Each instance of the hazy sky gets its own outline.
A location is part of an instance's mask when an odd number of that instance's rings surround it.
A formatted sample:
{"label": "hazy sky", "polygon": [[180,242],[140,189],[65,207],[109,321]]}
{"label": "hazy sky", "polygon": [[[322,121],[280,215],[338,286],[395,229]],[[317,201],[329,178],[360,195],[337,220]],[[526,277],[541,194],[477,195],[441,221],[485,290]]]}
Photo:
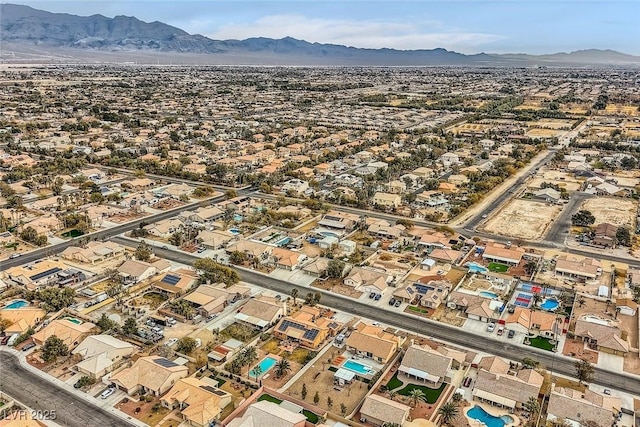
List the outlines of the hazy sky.
{"label": "hazy sky", "polygon": [[144,21],[161,21],[183,29],[190,33],[197,33],[218,39],[241,39],[258,36],[277,38],[288,36],[313,42],[332,43],[371,48],[424,49],[440,47],[465,53],[489,52],[494,53],[549,53],[591,48],[612,49],[636,55],[640,54],[640,0],[542,0],[513,0],[491,1],[480,0],[346,1],[342,0],[244,1],[199,1],[163,0],[115,1],[106,0],[50,1],[18,1],[14,2],[54,12],[64,12],[82,15],[100,14],[110,17],[117,15],[134,16]]}

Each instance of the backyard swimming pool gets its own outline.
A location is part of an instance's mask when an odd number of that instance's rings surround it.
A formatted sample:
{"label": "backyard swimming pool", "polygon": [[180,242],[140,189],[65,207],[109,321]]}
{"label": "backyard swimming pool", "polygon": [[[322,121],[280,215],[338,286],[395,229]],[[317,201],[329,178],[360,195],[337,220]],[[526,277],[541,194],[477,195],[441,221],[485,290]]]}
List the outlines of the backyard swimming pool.
{"label": "backyard swimming pool", "polygon": [[342,367],[362,375],[365,375],[373,373],[373,369],[367,365],[362,364],[358,362],[351,360],[347,360],[343,363]]}
{"label": "backyard swimming pool", "polygon": [[481,291],[477,294],[480,296],[487,298],[494,299],[498,299],[498,295],[492,292],[488,291]]}
{"label": "backyard swimming pool", "polygon": [[3,307],[5,309],[18,309],[29,305],[29,303],[27,301],[23,300],[16,300]]}
{"label": "backyard swimming pool", "polygon": [[69,320],[68,321],[78,325],[82,324],[83,322],[79,319],[71,317],[65,317],[65,320]]}
{"label": "backyard swimming pool", "polygon": [[469,268],[469,273],[484,273],[488,271],[489,270],[485,267],[474,262],[470,262],[465,265]]}
{"label": "backyard swimming pool", "polygon": [[468,417],[479,421],[484,424],[488,427],[503,427],[507,424],[511,424],[514,423],[514,419],[510,415],[505,415],[498,417],[492,415],[488,413],[481,407],[476,405],[466,412]]}
{"label": "backyard swimming pool", "polygon": [[241,233],[239,229],[235,228],[230,228],[232,229],[227,230],[231,233],[236,235]]}
{"label": "backyard swimming pool", "polygon": [[552,299],[545,299],[545,300],[540,306],[543,310],[550,311],[552,311],[558,308],[559,304],[558,300]]}
{"label": "backyard swimming pool", "polygon": [[260,362],[257,366],[261,369],[257,372],[255,367],[250,371],[249,376],[255,378],[263,375],[268,371],[275,365],[277,361],[275,358],[267,356],[263,359]]}

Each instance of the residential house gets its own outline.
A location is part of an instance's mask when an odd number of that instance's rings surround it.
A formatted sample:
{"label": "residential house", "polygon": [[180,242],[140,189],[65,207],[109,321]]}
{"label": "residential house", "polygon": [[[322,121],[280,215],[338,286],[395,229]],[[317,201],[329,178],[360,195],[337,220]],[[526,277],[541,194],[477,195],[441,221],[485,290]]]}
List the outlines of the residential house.
{"label": "residential house", "polygon": [[176,218],[169,218],[161,221],[144,226],[144,229],[150,234],[164,239],[168,239],[172,234],[180,230],[184,227],[184,223],[180,219]]}
{"label": "residential house", "polygon": [[561,199],[561,193],[553,188],[544,188],[533,192],[531,197],[535,200],[543,201],[549,203],[558,203]]}
{"label": "residential house", "polygon": [[201,207],[191,212],[186,212],[185,215],[188,220],[200,224],[209,224],[216,221],[224,216],[224,212],[220,208],[216,206],[208,206],[206,207]]}
{"label": "residential house", "polygon": [[320,310],[314,307],[303,306],[299,311],[289,316],[282,318],[276,326],[273,332],[274,336],[281,339],[286,339],[294,341],[305,347],[315,350],[319,348],[326,338],[335,334],[340,324],[322,316]]}
{"label": "residential house", "polygon": [[179,379],[161,400],[161,404],[165,407],[171,410],[178,409],[186,425],[194,427],[208,427],[214,424],[219,419],[223,409],[231,403],[233,396],[229,393],[211,385],[203,380],[193,377]]}
{"label": "residential house", "polygon": [[389,424],[403,425],[409,416],[411,407],[375,394],[367,396],[360,410],[362,421],[375,426],[381,426]]}
{"label": "residential house", "polygon": [[616,326],[604,325],[578,318],[575,323],[574,336],[578,339],[582,340],[592,347],[600,351],[622,356],[626,356],[629,352],[629,346],[627,333]]}
{"label": "residential house", "polygon": [[205,164],[201,164],[191,163],[193,164],[188,164],[183,166],[182,170],[185,172],[190,173],[204,175],[207,173],[207,167]]}
{"label": "residential house", "polygon": [[535,334],[552,339],[562,332],[562,326],[559,322],[556,314],[539,310],[533,310],[521,307],[516,307],[514,313],[510,314],[505,320],[505,327],[510,330],[514,330],[523,334]]}
{"label": "residential house", "polygon": [[72,352],[72,354],[81,356],[82,360],[74,366],[75,370],[83,374],[99,378],[111,371],[115,364],[130,356],[134,353],[135,348],[132,344],[118,339],[109,335],[91,335],[84,339]]}
{"label": "residential house", "polygon": [[406,351],[404,356],[398,369],[399,372],[406,376],[427,384],[432,388],[438,388],[444,381],[451,381],[451,375],[450,371],[452,367],[453,359],[427,346],[421,346],[412,344]]}
{"label": "residential house", "polygon": [[250,326],[259,330],[264,330],[275,324],[279,319],[285,315],[287,311],[285,302],[277,300],[275,298],[263,296],[249,299],[239,310],[234,317],[236,322]]}
{"label": "residential house", "polygon": [[463,255],[461,251],[456,250],[452,249],[443,249],[437,248],[429,253],[429,257],[435,260],[443,263],[452,264],[457,264]]}
{"label": "residential house", "polygon": [[394,194],[379,192],[374,194],[372,199],[372,203],[379,206],[383,207],[396,208],[400,206],[402,202],[401,196],[398,194]]}
{"label": "residential house", "polygon": [[237,242],[227,246],[226,251],[229,255],[236,251],[245,254],[249,260],[265,261],[273,250],[273,246],[251,240],[242,239]]}
{"label": "residential house", "polygon": [[305,181],[298,179],[292,179],[287,181],[282,185],[281,190],[285,193],[290,192],[296,194],[302,194],[309,189],[309,185],[307,181]]}
{"label": "residential house", "polygon": [[306,255],[300,252],[297,252],[284,248],[277,247],[272,250],[271,254],[274,263],[277,268],[279,268],[292,271],[300,267],[301,264],[307,259]]}
{"label": "residential house", "polygon": [[35,290],[48,285],[65,285],[79,282],[85,278],[84,274],[78,270],[66,268],[68,267],[61,262],[48,259],[43,259],[23,265],[12,267],[8,269],[4,272],[4,276],[15,283],[23,286],[29,290]]}
{"label": "residential house", "polygon": [[71,246],[66,248],[60,255],[61,257],[70,261],[74,261],[82,263],[94,265],[106,261],[115,261],[123,259],[126,253],[125,248],[117,243],[109,241],[104,242],[88,242],[85,247],[81,247]]}
{"label": "residential house", "polygon": [[485,322],[498,321],[499,315],[497,308],[503,304],[499,301],[491,300],[478,295],[471,294],[459,291],[451,292],[447,300],[447,306],[452,309],[456,309],[464,312],[468,318]]}
{"label": "residential house", "polygon": [[[473,398],[493,405],[511,409],[523,408],[529,399],[533,398],[537,399],[544,380],[543,376],[533,369],[522,369],[514,373],[508,372],[508,364],[497,364],[493,363],[489,366],[489,370],[486,369],[487,364],[482,362],[487,358],[483,358],[480,363],[478,373],[473,391],[472,392]],[[489,361],[493,358],[489,356]]]}
{"label": "residential house", "polygon": [[355,226],[359,223],[360,219],[358,215],[342,212],[336,211],[330,211],[322,217],[322,218],[318,223],[319,226],[338,232],[348,232],[352,231]]}
{"label": "residential house", "polygon": [[220,363],[229,360],[244,347],[244,342],[231,338],[222,344],[215,347],[208,355],[208,361],[215,363]]}
{"label": "residential house", "polygon": [[160,275],[158,279],[151,284],[151,287],[158,291],[160,293],[166,296],[171,297],[179,296],[197,284],[198,280],[198,275],[194,270],[186,269],[181,269],[174,271],[170,271]]}
{"label": "residential house", "polygon": [[494,242],[490,242],[486,244],[482,257],[486,262],[492,262],[501,263],[514,266],[519,264],[526,252],[525,248],[517,247],[510,247],[512,246]]}
{"label": "residential house", "polygon": [[407,189],[406,183],[402,181],[398,180],[391,180],[387,185],[387,189],[389,193],[394,194],[403,194]]}
{"label": "residential house", "polygon": [[609,427],[616,424],[617,419],[616,416],[622,407],[622,403],[619,398],[595,392],[587,388],[584,392],[572,389],[553,386],[549,398],[547,413],[547,420],[552,421],[563,420],[577,426]]}
{"label": "residential house", "polygon": [[566,255],[562,255],[557,258],[555,268],[555,274],[580,280],[596,280],[602,273],[601,262],[593,258],[585,258],[582,260],[578,260],[577,258]]}
{"label": "residential house", "polygon": [[344,279],[344,284],[358,289],[362,289],[369,292],[383,293],[387,288],[389,283],[393,280],[393,276],[383,272],[374,270],[364,267],[354,267]]}
{"label": "residential house", "polygon": [[6,335],[21,334],[34,327],[41,321],[43,320],[46,314],[45,310],[38,307],[30,306],[20,307],[22,308],[8,309],[7,308],[0,310],[0,319],[4,320],[9,325],[5,327],[4,331]]}
{"label": "residential house", "polygon": [[229,304],[248,296],[250,293],[250,289],[243,286],[235,285],[225,289],[225,284],[220,284],[216,286],[203,284],[199,286],[192,292],[186,295],[183,299],[190,302],[197,310],[199,314],[206,317],[220,312]]}
{"label": "residential house", "polygon": [[116,270],[123,280],[129,283],[139,283],[149,278],[158,273],[158,269],[150,263],[136,260],[127,260]]}
{"label": "residential house", "polygon": [[329,265],[330,259],[323,257],[318,257],[308,264],[302,267],[302,271],[306,274],[315,277],[321,277],[325,276],[327,270]]}
{"label": "residential house", "polygon": [[145,393],[149,393],[157,397],[161,396],[165,393],[175,384],[181,379],[188,377],[188,369],[186,365],[179,365],[163,357],[157,356],[148,356],[140,358],[130,367],[124,369],[116,373],[110,377],[110,381],[129,395],[133,395],[139,392]]}
{"label": "residential house", "polygon": [[306,416],[302,413],[289,410],[286,406],[278,404],[265,400],[250,404],[242,416],[234,419],[227,423],[226,427],[295,427],[305,427],[306,423]]}
{"label": "residential house", "polygon": [[215,250],[220,249],[225,247],[236,238],[236,235],[226,230],[203,230],[199,232],[197,239],[202,245],[206,248]]}
{"label": "residential house", "polygon": [[440,158],[440,160],[444,167],[447,168],[454,165],[460,164],[459,156],[458,155],[454,153],[448,152],[449,153],[444,153]]}
{"label": "residential house", "polygon": [[395,240],[402,236],[406,229],[406,227],[400,224],[391,225],[386,221],[382,220],[378,220],[370,224],[367,230],[370,235],[376,238],[381,239]]}
{"label": "residential house", "polygon": [[76,323],[78,322],[67,318],[53,320],[46,326],[35,333],[31,337],[36,344],[41,346],[45,343],[47,339],[54,335],[62,340],[66,344],[69,349],[73,349],[78,344],[86,337],[90,334],[96,332],[98,329],[95,324],[88,322]]}
{"label": "residential house", "polygon": [[417,304],[424,307],[435,309],[445,302],[453,286],[449,280],[443,280],[438,276],[428,276],[420,279],[419,281],[401,288],[396,289],[393,293],[394,297],[404,302],[410,302],[416,299],[418,300]]}
{"label": "residential house", "polygon": [[460,174],[452,174],[454,175],[450,175],[447,179],[447,182],[456,186],[457,187],[459,187],[463,185],[468,183],[470,181],[468,177],[464,175]]}
{"label": "residential house", "polygon": [[385,332],[383,328],[377,326],[367,325],[361,321],[352,332],[346,341],[346,348],[351,352],[364,357],[370,358],[381,364],[386,364],[394,355],[398,349],[401,342],[400,338],[392,334]]}
{"label": "residential house", "polygon": [[614,247],[616,243],[616,235],[618,227],[612,224],[608,223],[602,223],[597,225],[594,234],[594,238],[592,241],[593,244],[607,248]]}

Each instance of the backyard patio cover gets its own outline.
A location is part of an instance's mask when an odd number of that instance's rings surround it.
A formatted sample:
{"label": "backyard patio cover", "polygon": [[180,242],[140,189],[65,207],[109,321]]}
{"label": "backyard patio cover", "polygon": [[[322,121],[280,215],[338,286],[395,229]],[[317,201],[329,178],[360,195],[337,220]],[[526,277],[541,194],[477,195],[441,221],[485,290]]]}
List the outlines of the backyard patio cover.
{"label": "backyard patio cover", "polygon": [[341,379],[347,382],[348,382],[352,381],[355,376],[355,372],[342,368],[340,368],[335,372],[334,377],[335,378]]}
{"label": "backyard patio cover", "polygon": [[475,389],[473,394],[477,397],[483,399],[499,404],[505,407],[511,408],[515,408],[516,404],[516,401],[489,392],[484,390]]}
{"label": "backyard patio cover", "polygon": [[432,375],[428,373],[421,370],[409,367],[404,366],[400,366],[399,370],[404,373],[408,375],[423,379],[433,383],[437,383],[441,380],[439,376]]}

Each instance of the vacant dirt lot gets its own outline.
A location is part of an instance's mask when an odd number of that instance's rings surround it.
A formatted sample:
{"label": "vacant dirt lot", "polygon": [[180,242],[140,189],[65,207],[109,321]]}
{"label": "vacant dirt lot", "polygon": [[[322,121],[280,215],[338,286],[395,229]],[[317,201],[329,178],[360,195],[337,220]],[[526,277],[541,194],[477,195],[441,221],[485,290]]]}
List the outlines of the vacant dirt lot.
{"label": "vacant dirt lot", "polygon": [[539,239],[543,237],[547,228],[554,218],[558,216],[561,211],[561,206],[554,205],[550,206],[545,203],[520,199],[513,200],[488,221],[484,227],[485,231],[512,237],[527,239]]}
{"label": "vacant dirt lot", "polygon": [[637,209],[637,203],[631,199],[608,198],[593,198],[585,201],[582,205],[581,209],[590,211],[596,217],[595,224],[606,222],[617,226],[621,226],[625,225],[629,227],[634,228]]}

